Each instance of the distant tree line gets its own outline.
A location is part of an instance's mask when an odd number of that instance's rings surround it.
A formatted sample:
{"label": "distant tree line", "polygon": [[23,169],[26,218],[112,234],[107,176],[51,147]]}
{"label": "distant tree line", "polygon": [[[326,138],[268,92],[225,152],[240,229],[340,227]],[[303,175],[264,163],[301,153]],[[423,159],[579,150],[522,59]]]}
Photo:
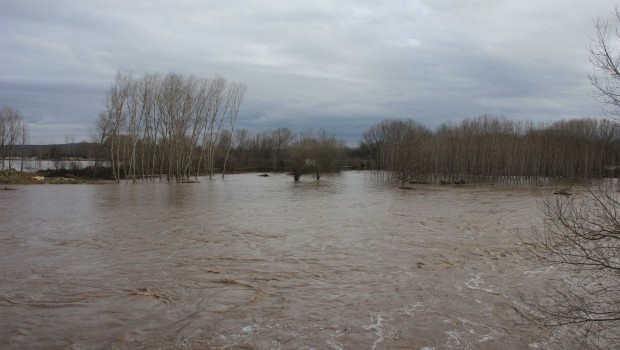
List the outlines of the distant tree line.
{"label": "distant tree line", "polygon": [[239,129],[234,138],[233,157],[235,164],[248,170],[281,172],[288,171],[293,175],[296,181],[304,174],[312,173],[318,179],[325,173],[339,171],[346,154],[346,147],[344,142],[336,139],[334,135],[322,130],[317,132],[311,131],[296,133],[287,128],[276,128],[253,134],[244,129]]}
{"label": "distant tree line", "polygon": [[458,123],[443,123],[434,132],[413,120],[386,120],[370,128],[363,136],[362,147],[366,148],[370,154],[373,169],[386,171],[389,177],[398,181],[403,185],[408,182],[451,183],[474,182],[499,183],[525,182],[530,183],[552,179],[588,179],[604,177],[616,177],[620,168],[620,131],[617,124],[610,120],[580,119],[536,124],[529,121],[513,121],[494,116],[485,115],[472,119],[466,119]]}

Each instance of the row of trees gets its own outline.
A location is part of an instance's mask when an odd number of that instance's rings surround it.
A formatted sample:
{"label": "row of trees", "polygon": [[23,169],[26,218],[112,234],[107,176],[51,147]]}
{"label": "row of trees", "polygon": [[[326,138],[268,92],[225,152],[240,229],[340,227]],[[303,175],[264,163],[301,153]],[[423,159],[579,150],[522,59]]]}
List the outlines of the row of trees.
{"label": "row of trees", "polygon": [[[186,179],[202,170],[212,176],[214,171],[215,151],[221,130],[234,131],[238,114],[246,92],[246,87],[238,83],[231,83],[221,77],[202,79],[171,73],[164,76],[157,74],[148,74],[136,77],[129,73],[118,72],[114,83],[106,93],[106,110],[100,114],[96,124],[97,142],[103,146],[97,156],[97,161],[107,154],[117,182],[122,178],[136,179],[165,174],[169,180],[174,179],[178,181]],[[230,141],[226,147],[230,149]]]}
{"label": "row of trees", "polygon": [[536,124],[529,122],[512,121],[499,117],[484,115],[476,118],[463,120],[459,123],[444,123],[434,132],[413,120],[386,120],[370,128],[363,136],[363,147],[368,149],[375,169],[385,170],[403,184],[410,181],[437,182],[457,182],[461,181],[494,183],[520,181],[534,182],[552,178],[558,179],[588,179],[615,176],[616,166],[620,166],[620,131],[617,124],[608,120],[582,119]]}
{"label": "row of trees", "polygon": [[[348,149],[342,140],[337,140],[334,134],[322,129],[316,132],[312,130],[296,133],[287,128],[278,128],[255,133],[250,132],[246,129],[238,129],[232,132],[228,129],[222,129],[214,140],[211,151],[211,166],[207,169],[207,173],[214,170],[221,171],[224,176],[224,171],[241,172],[253,171],[274,172],[291,172],[296,182],[305,174],[310,174],[319,180],[323,173],[338,172],[344,163]],[[98,155],[99,163],[104,159],[108,165],[113,157],[110,153],[111,148],[107,146],[99,150]],[[200,162],[200,146],[193,153],[192,165]],[[126,172],[122,164],[116,168],[116,172],[120,172],[119,178],[132,178],[125,175]],[[166,171],[142,177],[139,172],[135,178],[147,177],[151,178],[161,175],[166,175]],[[199,170],[192,175],[203,174],[204,169]]]}
{"label": "row of trees", "polygon": [[[323,173],[339,171],[344,161],[347,149],[343,141],[336,139],[335,135],[323,129],[318,131],[308,131],[296,133],[287,128],[277,128],[254,134],[245,129],[240,129],[232,136],[224,132],[227,137],[233,137],[230,161],[234,168],[241,170],[272,171],[274,172],[285,171],[291,172],[296,182],[304,174],[312,173],[318,180]],[[220,163],[222,159],[220,155],[219,159]]]}
{"label": "row of trees", "polygon": [[14,159],[19,158],[23,159],[20,163],[23,168],[24,146],[27,144],[29,135],[27,123],[24,120],[19,110],[11,107],[3,107],[0,111],[0,169],[12,168]]}
{"label": "row of trees", "polygon": [[[484,115],[476,118],[442,124],[434,131],[412,120],[386,120],[370,128],[363,136],[363,140],[357,152],[363,158],[370,159],[374,169],[384,171],[403,185],[412,181],[436,183],[474,182],[495,183],[531,183],[553,179],[587,179],[617,176],[620,159],[620,130],[611,120],[581,119],[535,124],[529,121],[513,121],[494,116]],[[347,150],[346,146],[325,130],[296,133],[287,128],[273,129],[254,134],[245,129],[234,130],[238,106],[228,107],[201,123],[196,115],[180,113],[169,113],[162,116],[157,105],[154,112],[145,112],[140,108],[126,107],[126,113],[102,113],[98,121],[100,144],[104,146],[96,158],[109,160],[117,180],[143,178],[165,175],[170,179],[182,180],[201,173],[213,175],[215,169],[225,172],[227,168],[238,171],[290,171],[297,181],[303,174],[312,172],[318,178],[325,172],[337,171],[343,163]],[[143,88],[148,85],[142,78],[124,80]],[[118,81],[108,95],[112,101],[119,86]],[[125,105],[136,104],[131,93]],[[173,115],[181,116],[180,120],[174,120]],[[148,90],[128,89],[132,92]]]}
{"label": "row of trees", "polygon": [[292,172],[296,181],[304,174],[312,172],[318,180],[323,172],[338,170],[345,150],[344,144],[326,131],[295,133],[284,127],[253,135],[245,129],[235,130],[236,120],[247,89],[244,85],[227,82],[224,78],[202,79],[171,73],[166,75],[150,74],[136,77],[129,73],[118,73],[114,83],[106,94],[106,110],[100,114],[96,124],[96,143],[101,145],[95,156],[96,160],[95,169],[103,159],[110,163],[115,180],[149,178],[165,175],[168,180],[182,181],[199,174],[213,175],[217,167],[225,174],[227,167],[278,171],[287,170]]}

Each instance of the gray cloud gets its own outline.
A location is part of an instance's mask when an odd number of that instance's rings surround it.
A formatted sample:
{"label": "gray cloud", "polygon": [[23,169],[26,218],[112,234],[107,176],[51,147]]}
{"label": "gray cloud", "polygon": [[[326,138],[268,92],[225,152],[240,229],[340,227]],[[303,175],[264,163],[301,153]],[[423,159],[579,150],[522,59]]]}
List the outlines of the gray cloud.
{"label": "gray cloud", "polygon": [[601,106],[590,98],[588,48],[593,32],[592,18],[611,19],[617,1],[569,2],[556,0],[514,1],[445,0],[393,1],[178,1],[54,1],[11,0],[0,2],[0,104],[19,108],[31,126],[33,143],[62,142],[68,133],[84,140],[103,104],[104,94],[118,70],[131,70],[138,74],[150,72],[176,72],[204,77],[219,75],[248,85],[247,102],[243,105],[238,126],[256,130],[284,126],[297,130],[326,127],[354,144],[369,126],[385,118],[413,118],[433,128],[442,122],[491,113],[515,119],[550,120],[600,115]]}

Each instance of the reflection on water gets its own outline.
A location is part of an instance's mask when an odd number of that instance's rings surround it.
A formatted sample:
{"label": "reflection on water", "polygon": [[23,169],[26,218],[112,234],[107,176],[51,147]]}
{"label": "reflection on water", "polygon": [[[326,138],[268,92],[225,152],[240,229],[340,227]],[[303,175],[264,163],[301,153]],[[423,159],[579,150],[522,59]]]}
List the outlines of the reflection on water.
{"label": "reflection on water", "polygon": [[11,349],[46,348],[130,348],[383,349],[525,349],[533,347],[561,347],[571,343],[570,335],[553,344],[546,344],[545,333],[531,325],[521,325],[529,310],[518,301],[518,289],[527,292],[540,288],[553,272],[537,269],[519,255],[516,231],[537,224],[536,194],[528,190],[499,190],[488,187],[419,186],[415,191],[400,190],[372,178],[369,174],[352,172],[296,183],[283,174],[264,178],[252,173],[190,184],[145,183],[112,185],[51,185],[17,186],[15,191],[0,191],[0,347]]}

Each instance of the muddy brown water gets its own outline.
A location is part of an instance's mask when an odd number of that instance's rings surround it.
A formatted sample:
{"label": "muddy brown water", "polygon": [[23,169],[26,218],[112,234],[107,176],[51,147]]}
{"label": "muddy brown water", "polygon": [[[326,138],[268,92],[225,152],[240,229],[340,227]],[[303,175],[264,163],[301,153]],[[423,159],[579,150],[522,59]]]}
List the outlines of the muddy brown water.
{"label": "muddy brown water", "polygon": [[0,349],[96,349],[100,348],[221,349],[527,349],[564,348],[574,340],[570,334],[556,334],[552,343],[545,331],[524,321],[530,310],[520,302],[518,293],[538,291],[548,279],[559,277],[556,271],[541,268],[519,254],[518,230],[528,230],[539,223],[536,192],[528,189],[498,189],[491,187],[417,186],[415,190],[401,190],[366,173],[349,172],[323,178],[318,182],[305,177],[297,185],[286,175],[259,176],[246,174],[188,184],[145,183],[112,185],[48,185],[14,186],[15,191],[0,191]]}

